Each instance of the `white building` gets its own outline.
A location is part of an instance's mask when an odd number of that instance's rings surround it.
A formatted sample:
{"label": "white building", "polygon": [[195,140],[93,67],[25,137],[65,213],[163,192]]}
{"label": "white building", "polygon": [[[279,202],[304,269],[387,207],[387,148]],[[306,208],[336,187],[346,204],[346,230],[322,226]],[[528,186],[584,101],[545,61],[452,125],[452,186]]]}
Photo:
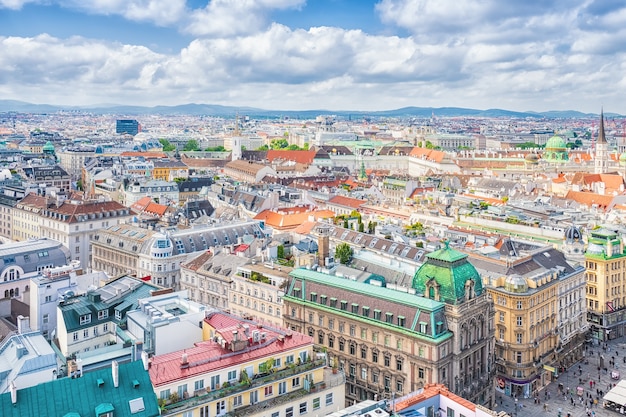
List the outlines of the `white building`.
{"label": "white building", "polygon": [[32,387],[40,383],[54,380],[57,376],[58,360],[55,352],[40,332],[31,330],[28,317],[18,316],[18,331],[8,336],[0,346],[0,394],[9,391],[11,383],[20,388]]}
{"label": "white building", "polygon": [[160,355],[184,349],[202,340],[202,329],[201,324],[208,309],[204,306],[188,299],[187,291],[178,291],[139,300],[138,309],[127,312],[127,331],[143,344],[143,350],[149,354]]}

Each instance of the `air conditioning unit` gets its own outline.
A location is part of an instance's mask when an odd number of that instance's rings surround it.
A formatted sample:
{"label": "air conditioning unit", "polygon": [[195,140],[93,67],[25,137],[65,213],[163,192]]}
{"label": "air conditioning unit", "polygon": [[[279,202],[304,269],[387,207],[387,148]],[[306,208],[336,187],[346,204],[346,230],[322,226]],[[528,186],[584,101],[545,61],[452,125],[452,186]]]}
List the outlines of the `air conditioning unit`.
{"label": "air conditioning unit", "polygon": [[252,336],[253,342],[259,342],[260,340],[260,332],[256,330],[252,332]]}

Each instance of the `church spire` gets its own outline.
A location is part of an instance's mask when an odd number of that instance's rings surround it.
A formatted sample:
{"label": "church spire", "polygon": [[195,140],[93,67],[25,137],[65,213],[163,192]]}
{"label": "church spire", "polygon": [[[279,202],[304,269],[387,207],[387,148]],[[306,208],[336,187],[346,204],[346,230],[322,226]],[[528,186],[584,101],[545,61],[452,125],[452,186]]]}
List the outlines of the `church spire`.
{"label": "church spire", "polygon": [[601,143],[606,144],[607,142],[605,136],[604,122],[603,109],[601,109],[601,118],[599,128],[597,143],[599,144]]}

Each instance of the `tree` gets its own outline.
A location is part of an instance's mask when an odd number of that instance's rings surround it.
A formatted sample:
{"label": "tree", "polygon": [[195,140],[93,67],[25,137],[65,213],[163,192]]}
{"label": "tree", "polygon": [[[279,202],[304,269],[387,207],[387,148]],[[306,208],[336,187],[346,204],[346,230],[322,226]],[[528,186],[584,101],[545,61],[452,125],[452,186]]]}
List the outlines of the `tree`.
{"label": "tree", "polygon": [[335,259],[339,260],[340,264],[348,264],[353,256],[353,249],[349,244],[345,243],[341,243],[336,246],[335,253]]}
{"label": "tree", "polygon": [[290,150],[300,150],[300,147],[299,146],[295,144],[292,144],[290,145],[285,149]]}
{"label": "tree", "polygon": [[279,245],[277,248],[277,258],[282,259],[284,258],[284,247],[283,245]]}
{"label": "tree", "polygon": [[310,146],[308,142],[305,142],[303,145],[302,149],[305,150],[309,150],[309,146]]}
{"label": "tree", "polygon": [[192,140],[187,141],[183,149],[183,151],[199,151],[200,149],[198,142],[196,140],[192,139]]}
{"label": "tree", "polygon": [[259,151],[265,151],[269,150],[269,149],[268,145],[263,145],[261,146],[255,150]]}
{"label": "tree", "polygon": [[290,145],[289,144],[287,140],[283,138],[279,138],[281,139],[272,139],[270,143],[270,148],[274,150],[278,150],[286,148]]}
{"label": "tree", "polygon": [[213,147],[207,147],[205,150],[205,151],[210,152],[224,152],[227,150],[221,145]]}
{"label": "tree", "polygon": [[164,152],[171,152],[177,149],[176,148],[176,147],[170,143],[167,139],[159,139],[160,144],[161,143]]}

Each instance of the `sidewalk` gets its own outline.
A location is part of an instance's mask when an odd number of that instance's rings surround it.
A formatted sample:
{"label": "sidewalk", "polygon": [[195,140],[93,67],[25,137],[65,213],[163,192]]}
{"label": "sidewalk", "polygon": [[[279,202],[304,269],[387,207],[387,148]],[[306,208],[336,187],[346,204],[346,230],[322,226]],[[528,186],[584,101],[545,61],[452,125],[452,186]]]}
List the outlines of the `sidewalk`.
{"label": "sidewalk", "polygon": [[[597,417],[618,417],[619,414],[602,408],[602,397],[610,390],[609,385],[615,384],[620,381],[611,379],[611,367],[609,363],[611,357],[615,357],[616,369],[622,374],[620,378],[626,378],[626,365],[623,360],[626,355],[626,340],[621,338],[609,342],[606,353],[600,346],[589,347],[586,354],[587,364],[581,361],[574,364],[555,381],[539,392],[539,404],[535,404],[534,398],[517,398],[517,411],[515,399],[509,396],[496,392],[496,398],[497,404],[494,408],[495,411],[504,411],[514,417],[557,417],[559,408],[562,412],[562,417],[566,417],[569,412],[572,417],[587,417],[585,403],[580,404],[580,398],[575,390],[579,386],[583,388],[582,400],[589,400],[588,394],[592,394],[592,399],[598,398],[598,405],[590,407]],[[566,393],[569,388],[575,403],[573,406],[569,395],[559,394],[558,385],[563,383],[563,388]],[[607,369],[606,374],[603,369],[598,373],[598,367],[600,363],[600,355],[604,356],[604,365]],[[594,381],[595,385],[590,390],[589,380]],[[550,399],[545,400],[546,390],[550,395]],[[597,394],[596,390],[604,391],[602,395]],[[580,377],[579,365],[583,373]],[[543,410],[546,403],[547,410]]]}

